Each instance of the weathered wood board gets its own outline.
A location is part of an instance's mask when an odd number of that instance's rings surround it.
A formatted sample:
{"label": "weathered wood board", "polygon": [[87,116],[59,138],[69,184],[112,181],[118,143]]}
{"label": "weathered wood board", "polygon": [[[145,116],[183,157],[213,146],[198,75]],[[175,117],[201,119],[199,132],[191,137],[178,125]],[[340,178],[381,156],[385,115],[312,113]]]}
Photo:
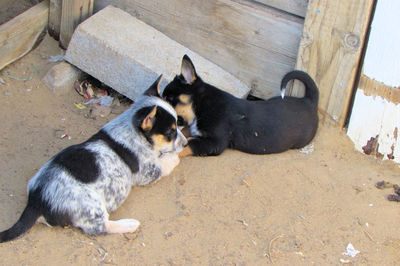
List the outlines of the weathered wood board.
{"label": "weathered wood board", "polygon": [[[303,25],[303,19],[262,5],[252,6],[229,0],[205,0],[201,1],[191,0],[182,1],[172,0],[123,0],[119,1],[111,0],[95,0],[95,11],[111,4],[126,11],[162,32],[172,39],[196,52],[210,61],[218,65],[240,79],[248,86],[252,88],[252,95],[264,98],[279,95],[280,80],[284,74],[294,68]],[[181,58],[174,59],[179,62]],[[181,70],[177,69],[177,73]]]}
{"label": "weathered wood board", "polygon": [[92,15],[93,11],[93,0],[72,0],[68,1],[62,1],[62,11],[60,27],[60,44],[65,50],[68,46],[68,44],[76,27],[83,21],[87,18]]}
{"label": "weathered wood board", "polygon": [[[336,126],[342,127],[345,121],[349,104],[353,89],[356,75],[359,65],[362,50],[365,41],[364,38],[368,27],[373,0],[359,0],[355,1],[337,0],[310,0],[306,17],[296,65],[296,68],[307,71],[315,80],[320,90],[320,97],[319,108],[323,115],[323,120]],[[295,85],[291,93],[293,95],[301,95],[302,91]]]}
{"label": "weathered wood board", "polygon": [[281,10],[304,18],[306,15],[307,8],[308,4],[308,0],[283,0],[285,1],[279,0],[253,0],[255,1]]}
{"label": "weathered wood board", "polygon": [[47,1],[43,1],[29,9],[28,10],[0,26],[0,69],[20,58],[30,51],[33,48],[41,34],[45,31],[48,21],[48,15],[49,7]]}

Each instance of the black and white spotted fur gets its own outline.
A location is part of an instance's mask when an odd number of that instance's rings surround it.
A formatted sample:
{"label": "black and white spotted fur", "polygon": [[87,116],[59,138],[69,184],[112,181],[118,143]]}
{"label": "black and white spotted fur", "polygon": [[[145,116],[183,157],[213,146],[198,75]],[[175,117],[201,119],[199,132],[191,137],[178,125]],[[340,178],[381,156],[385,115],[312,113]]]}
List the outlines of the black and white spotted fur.
{"label": "black and white spotted fur", "polygon": [[[136,230],[140,223],[133,219],[124,219],[117,221],[109,221],[109,212],[116,210],[128,196],[132,186],[143,186],[151,184],[170,173],[179,163],[178,153],[187,142],[185,138],[176,126],[177,115],[173,108],[159,97],[143,95],[125,112],[105,125],[99,132],[83,143],[71,146],[63,150],[48,161],[28,183],[28,202],[26,207],[17,223],[9,229],[0,233],[0,242],[12,240],[30,229],[39,217],[43,216],[47,223],[53,226],[62,226],[71,225],[79,228],[88,234],[119,233],[132,232]],[[152,142],[151,137],[155,132],[149,131],[145,132],[141,126],[151,110],[158,110],[149,122],[162,133],[165,121],[172,121],[175,125],[175,133],[170,128],[171,137],[171,145],[158,146]],[[153,86],[158,86],[160,79]]]}

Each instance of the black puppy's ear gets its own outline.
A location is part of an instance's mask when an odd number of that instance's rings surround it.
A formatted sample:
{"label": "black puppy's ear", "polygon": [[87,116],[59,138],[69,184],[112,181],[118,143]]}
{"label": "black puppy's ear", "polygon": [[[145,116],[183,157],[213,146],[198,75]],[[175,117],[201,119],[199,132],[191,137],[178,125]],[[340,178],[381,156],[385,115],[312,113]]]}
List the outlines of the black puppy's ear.
{"label": "black puppy's ear", "polygon": [[145,131],[149,131],[153,128],[154,124],[155,117],[157,110],[157,106],[154,106],[147,115],[146,115],[141,124],[141,128]]}
{"label": "black puppy's ear", "polygon": [[197,76],[195,68],[190,58],[186,54],[183,56],[181,68],[181,73],[185,80],[187,84],[193,84],[193,83],[197,78]]}
{"label": "black puppy's ear", "polygon": [[150,96],[154,96],[159,97],[161,98],[160,93],[160,87],[159,89],[162,79],[162,73],[156,80],[144,93],[144,95]]}

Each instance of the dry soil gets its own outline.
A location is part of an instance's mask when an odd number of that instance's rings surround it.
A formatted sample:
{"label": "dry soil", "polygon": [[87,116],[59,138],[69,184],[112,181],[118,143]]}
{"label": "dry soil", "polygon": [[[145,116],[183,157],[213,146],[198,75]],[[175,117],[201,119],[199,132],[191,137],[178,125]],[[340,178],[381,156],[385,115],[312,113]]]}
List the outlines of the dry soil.
{"label": "dry soil", "polygon": [[[321,125],[313,143],[314,151],[306,155],[294,149],[280,154],[257,156],[229,150],[217,157],[200,158],[192,157],[183,158],[171,175],[152,186],[134,188],[125,203],[110,218],[136,218],[143,224],[137,233],[91,237],[74,228],[51,228],[38,223],[24,236],[14,241],[0,244],[0,264],[5,265],[98,265],[102,264],[125,265],[318,265],[339,265],[344,262],[359,265],[398,265],[400,261],[400,203],[390,202],[384,197],[393,190],[378,190],[374,185],[380,179],[400,184],[399,167],[391,162],[379,160],[355,151],[352,143],[343,132]],[[0,85],[0,230],[6,229],[16,222],[25,206],[27,182],[50,157],[67,146],[84,141],[117,114],[95,119],[86,119],[87,110],[80,110],[73,105],[84,100],[72,90],[62,95],[55,95],[39,81],[53,64],[48,61],[50,55],[58,55],[60,50],[56,42],[47,36],[38,48],[0,72],[0,77],[5,83]],[[343,254],[349,242],[361,252],[353,258]],[[59,138],[66,133],[72,138]]]}

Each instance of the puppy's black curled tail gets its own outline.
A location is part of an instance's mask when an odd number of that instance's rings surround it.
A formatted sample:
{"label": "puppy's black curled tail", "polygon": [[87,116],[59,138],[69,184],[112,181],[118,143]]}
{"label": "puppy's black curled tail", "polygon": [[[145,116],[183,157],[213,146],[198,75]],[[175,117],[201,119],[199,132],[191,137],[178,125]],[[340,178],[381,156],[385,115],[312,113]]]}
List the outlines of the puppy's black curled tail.
{"label": "puppy's black curled tail", "polygon": [[317,107],[318,105],[319,95],[319,91],[317,86],[314,81],[309,75],[309,74],[303,71],[298,70],[294,70],[292,71],[287,73],[283,78],[281,82],[281,93],[285,89],[287,84],[290,80],[295,79],[300,80],[305,86],[305,97],[303,98],[308,98],[311,102],[313,106]]}
{"label": "puppy's black curled tail", "polygon": [[2,232],[0,232],[0,242],[4,242],[12,240],[20,236],[26,232],[31,228],[32,228],[36,221],[41,215],[41,211],[28,202],[28,204],[24,210],[18,221],[10,228],[9,229]]}

